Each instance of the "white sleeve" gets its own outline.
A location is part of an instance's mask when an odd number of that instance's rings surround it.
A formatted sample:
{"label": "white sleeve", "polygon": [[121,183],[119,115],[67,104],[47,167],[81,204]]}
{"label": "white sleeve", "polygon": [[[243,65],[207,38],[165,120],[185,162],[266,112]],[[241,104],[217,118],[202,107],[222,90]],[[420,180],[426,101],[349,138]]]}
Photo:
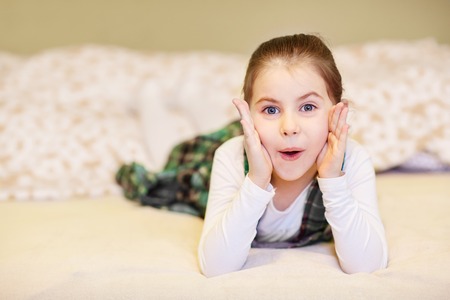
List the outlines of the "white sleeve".
{"label": "white sleeve", "polygon": [[240,270],[247,259],[252,242],[256,235],[256,227],[269,202],[273,197],[275,191],[267,191],[260,188],[244,175],[243,156],[243,146],[239,147],[238,140],[234,140],[216,150],[212,169],[209,195],[204,224],[198,251],[200,267],[203,274],[209,277]]}
{"label": "white sleeve", "polygon": [[323,195],[324,205],[326,209],[325,216],[332,229],[336,251],[341,267],[345,273],[370,272],[386,267],[388,258],[387,251],[387,244],[383,225],[378,212],[377,195],[374,169],[369,156],[362,147],[352,142],[350,149],[350,156],[346,158],[344,166],[344,175],[340,177],[327,179],[319,178],[318,182]]}

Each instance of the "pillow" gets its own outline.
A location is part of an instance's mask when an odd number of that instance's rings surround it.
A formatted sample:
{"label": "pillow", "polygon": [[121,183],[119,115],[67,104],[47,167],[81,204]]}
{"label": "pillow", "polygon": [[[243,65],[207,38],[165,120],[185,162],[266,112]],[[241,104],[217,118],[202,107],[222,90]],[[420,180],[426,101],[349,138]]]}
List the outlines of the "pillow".
{"label": "pillow", "polygon": [[[434,110],[436,112],[434,113],[429,112],[428,115],[430,117],[428,121],[435,124],[435,129],[428,135],[426,139],[423,139],[421,144],[424,150],[435,155],[439,158],[441,162],[445,163],[450,166],[450,108],[450,97],[447,96],[445,104],[438,102],[441,104],[429,109],[430,111]],[[447,81],[447,90],[450,90],[450,81]]]}
{"label": "pillow", "polygon": [[135,94],[136,85],[144,79],[151,76],[152,62],[142,55],[119,48],[91,46],[57,49],[37,54],[23,60],[21,64],[14,67],[4,79],[0,91],[0,163],[0,200],[44,200],[53,199],[57,200],[78,196],[101,196],[109,194],[119,194],[120,190],[114,181],[114,175],[120,164],[134,160],[146,163],[148,159],[137,119],[136,107],[129,95]]}
{"label": "pillow", "polygon": [[439,159],[437,157],[426,152],[421,152],[416,154],[402,164],[394,170],[405,172],[446,172],[450,171],[450,164],[445,164]]}
{"label": "pillow", "polygon": [[189,53],[167,54],[159,59],[165,63],[158,65],[161,69],[158,78],[152,78],[143,82],[138,96],[139,102],[140,122],[144,131],[145,139],[150,159],[149,169],[156,171],[162,169],[169,153],[173,146],[198,134],[211,132],[239,118],[237,111],[231,101],[236,97],[240,97],[247,62],[247,58],[242,55],[211,52],[191,52]]}
{"label": "pillow", "polygon": [[[175,144],[201,133],[210,132],[239,117],[230,100],[241,95],[241,87],[248,58],[242,55],[208,52],[144,54],[116,47],[87,46],[49,50],[26,58],[0,53],[0,165],[0,200],[61,199],[79,196],[99,196],[122,193],[114,181],[114,175],[121,164],[137,160],[155,172],[164,165],[170,150]],[[450,72],[450,48],[430,40],[413,42],[381,42],[339,47],[334,51],[337,64],[342,73],[346,97],[353,102],[350,121],[352,136],[365,146],[372,156],[376,170],[385,170],[405,163],[417,153],[425,152],[450,165]]]}
{"label": "pillow", "polygon": [[423,40],[411,42],[375,42],[352,46],[343,46],[334,50],[335,58],[342,75],[345,92],[344,96],[352,102],[351,125],[351,135],[368,149],[372,157],[376,170],[380,171],[401,165],[416,154],[424,151],[432,154],[445,163],[450,163],[450,155],[448,150],[450,145],[450,75],[450,46],[436,44],[435,40]]}

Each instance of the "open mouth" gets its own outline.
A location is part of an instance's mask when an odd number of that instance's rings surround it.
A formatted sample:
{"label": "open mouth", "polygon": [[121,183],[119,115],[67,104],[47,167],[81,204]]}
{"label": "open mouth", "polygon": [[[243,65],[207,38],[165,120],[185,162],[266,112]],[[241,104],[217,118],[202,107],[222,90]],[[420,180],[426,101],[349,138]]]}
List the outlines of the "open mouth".
{"label": "open mouth", "polygon": [[288,151],[281,151],[279,152],[281,156],[284,160],[289,160],[289,161],[298,159],[302,154],[304,152],[301,150],[290,150]]}

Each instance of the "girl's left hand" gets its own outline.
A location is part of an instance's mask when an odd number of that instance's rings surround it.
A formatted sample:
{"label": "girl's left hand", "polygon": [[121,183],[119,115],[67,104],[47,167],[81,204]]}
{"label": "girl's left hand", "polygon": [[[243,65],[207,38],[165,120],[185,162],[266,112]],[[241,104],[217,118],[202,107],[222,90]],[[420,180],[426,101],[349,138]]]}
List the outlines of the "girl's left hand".
{"label": "girl's left hand", "polygon": [[346,121],[348,112],[348,102],[341,102],[331,107],[328,118],[329,130],[328,138],[322,150],[319,154],[316,160],[319,177],[324,178],[330,178],[342,176],[342,172],[341,170],[344,158],[346,148],[347,138],[349,126]]}

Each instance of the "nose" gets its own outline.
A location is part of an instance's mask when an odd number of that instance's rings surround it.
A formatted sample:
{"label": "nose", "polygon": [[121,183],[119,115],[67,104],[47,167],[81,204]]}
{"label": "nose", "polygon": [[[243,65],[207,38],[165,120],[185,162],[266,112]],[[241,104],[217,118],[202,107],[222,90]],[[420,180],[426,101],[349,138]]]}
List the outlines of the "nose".
{"label": "nose", "polygon": [[298,120],[293,116],[287,114],[282,117],[282,118],[280,127],[282,135],[286,136],[290,136],[299,134],[300,132],[300,126]]}

